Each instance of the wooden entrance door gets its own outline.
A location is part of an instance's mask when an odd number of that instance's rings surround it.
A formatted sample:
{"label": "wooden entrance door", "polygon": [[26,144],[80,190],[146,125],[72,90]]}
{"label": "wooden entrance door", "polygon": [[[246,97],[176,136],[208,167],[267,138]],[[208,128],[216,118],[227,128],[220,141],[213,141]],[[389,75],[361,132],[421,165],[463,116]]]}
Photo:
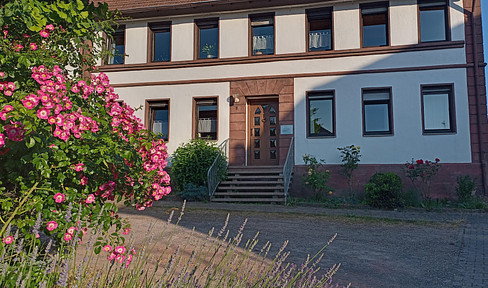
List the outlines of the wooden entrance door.
{"label": "wooden entrance door", "polygon": [[248,110],[249,115],[248,119],[249,139],[248,160],[249,165],[279,165],[278,144],[279,139],[278,112],[279,103],[275,100],[250,100]]}

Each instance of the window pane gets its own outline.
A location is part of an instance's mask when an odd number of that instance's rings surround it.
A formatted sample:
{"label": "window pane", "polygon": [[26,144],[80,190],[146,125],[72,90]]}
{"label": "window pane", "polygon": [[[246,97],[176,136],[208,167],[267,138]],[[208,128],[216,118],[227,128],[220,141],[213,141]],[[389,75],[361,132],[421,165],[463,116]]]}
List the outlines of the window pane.
{"label": "window pane", "polygon": [[446,40],[446,22],[445,12],[443,7],[438,7],[431,9],[423,8],[420,12],[420,26],[421,42],[435,41],[439,41]]}
{"label": "window pane", "polygon": [[309,51],[315,51],[328,50],[332,49],[332,41],[331,37],[332,29],[331,9],[322,9],[318,10],[307,11],[307,15],[309,28],[309,36],[308,43]]}
{"label": "window pane", "polygon": [[113,55],[109,57],[108,65],[109,64],[122,64],[124,63],[125,53],[125,29],[117,29],[113,35],[113,39],[110,40],[110,50]]}
{"label": "window pane", "polygon": [[270,153],[270,159],[276,159],[277,158],[276,155],[277,157],[276,151],[277,150],[271,150]]}
{"label": "window pane", "polygon": [[199,38],[200,36],[199,58],[218,58],[218,28],[217,24],[213,26],[202,28],[200,28],[200,33]]}
{"label": "window pane", "polygon": [[450,130],[451,128],[450,124],[449,101],[449,93],[438,92],[440,93],[429,93],[423,95],[424,115],[424,124],[425,130]]}
{"label": "window pane", "polygon": [[259,126],[260,124],[260,117],[254,117],[254,125]]}
{"label": "window pane", "polygon": [[200,138],[206,138],[212,140],[217,140],[217,103],[216,99],[202,99],[197,101],[196,105],[197,107],[196,111],[197,113],[197,134],[196,136]]}
{"label": "window pane", "polygon": [[317,98],[319,99],[309,98],[309,133],[311,136],[328,135],[334,135],[333,126],[333,98]]}
{"label": "window pane", "polygon": [[274,28],[271,24],[270,26],[252,26],[252,43],[253,55],[259,55],[263,54],[268,55],[274,53]]}
{"label": "window pane", "polygon": [[170,61],[171,41],[171,33],[168,31],[164,32],[154,32],[154,56],[153,61],[157,62],[162,61]]}
{"label": "window pane", "polygon": [[387,11],[386,7],[379,7],[377,8],[363,8],[362,12],[363,38],[363,47],[379,46],[383,46],[388,45],[387,30]]}
{"label": "window pane", "polygon": [[150,121],[149,126],[152,132],[157,133],[161,133],[164,140],[168,142],[169,130],[169,115],[168,104],[167,100],[162,102],[156,102],[150,103],[150,113],[151,117]]}
{"label": "window pane", "polygon": [[364,107],[365,119],[365,132],[389,132],[390,130],[389,123],[389,119],[388,104],[369,104],[365,103]]}
{"label": "window pane", "polygon": [[270,128],[270,136],[276,136],[276,128]]}

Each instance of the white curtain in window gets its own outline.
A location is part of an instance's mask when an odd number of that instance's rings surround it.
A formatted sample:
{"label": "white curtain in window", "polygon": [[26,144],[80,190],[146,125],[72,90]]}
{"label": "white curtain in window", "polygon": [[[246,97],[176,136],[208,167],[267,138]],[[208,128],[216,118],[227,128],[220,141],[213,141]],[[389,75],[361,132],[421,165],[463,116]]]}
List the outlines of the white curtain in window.
{"label": "white curtain in window", "polygon": [[198,122],[198,132],[201,133],[205,133],[216,132],[217,128],[217,119],[207,118],[200,118]]}
{"label": "white curtain in window", "polygon": [[322,31],[318,32],[310,32],[309,35],[309,47],[312,48],[317,48],[330,47],[330,37],[331,39],[330,31]]}
{"label": "white curtain in window", "polygon": [[153,124],[153,132],[156,133],[163,133],[163,134],[167,133],[168,129],[168,122],[159,121],[155,121]]}
{"label": "white curtain in window", "polygon": [[273,45],[273,36],[271,35],[261,35],[259,36],[253,36],[253,49],[256,50],[271,50],[274,48]]}
{"label": "white curtain in window", "polygon": [[425,129],[450,129],[449,108],[449,94],[434,94],[432,95],[424,95],[424,111]]}

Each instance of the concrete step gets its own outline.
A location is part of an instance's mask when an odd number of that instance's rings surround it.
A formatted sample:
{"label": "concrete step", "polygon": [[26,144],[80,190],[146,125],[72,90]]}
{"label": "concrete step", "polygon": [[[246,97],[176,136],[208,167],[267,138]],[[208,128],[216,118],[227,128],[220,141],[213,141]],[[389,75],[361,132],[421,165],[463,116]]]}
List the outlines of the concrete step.
{"label": "concrete step", "polygon": [[255,202],[253,203],[260,202],[264,202],[268,203],[273,202],[282,203],[284,202],[284,198],[212,198],[211,201],[214,202]]}

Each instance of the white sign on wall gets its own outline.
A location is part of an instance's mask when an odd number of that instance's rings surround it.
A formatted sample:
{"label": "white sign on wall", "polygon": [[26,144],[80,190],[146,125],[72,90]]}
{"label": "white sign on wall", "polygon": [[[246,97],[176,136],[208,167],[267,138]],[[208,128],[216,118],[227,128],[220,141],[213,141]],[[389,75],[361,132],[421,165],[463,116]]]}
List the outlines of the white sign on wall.
{"label": "white sign on wall", "polygon": [[292,135],[293,133],[293,125],[280,125],[280,134],[283,135]]}

